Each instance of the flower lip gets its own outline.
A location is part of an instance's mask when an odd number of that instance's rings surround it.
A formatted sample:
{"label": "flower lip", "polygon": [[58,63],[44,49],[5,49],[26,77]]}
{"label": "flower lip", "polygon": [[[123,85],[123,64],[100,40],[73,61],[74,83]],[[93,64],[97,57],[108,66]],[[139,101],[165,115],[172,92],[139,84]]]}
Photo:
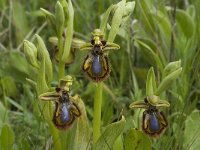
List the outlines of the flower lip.
{"label": "flower lip", "polygon": [[143,116],[142,127],[143,131],[147,134],[154,137],[158,137],[159,135],[163,133],[168,125],[168,123],[166,119],[164,114],[163,113],[158,111],[158,109],[154,109],[150,110],[146,110],[143,112]]}
{"label": "flower lip", "polygon": [[143,112],[142,127],[143,131],[147,134],[154,137],[157,137],[164,132],[168,124],[167,120],[162,112],[160,112],[158,108],[161,107],[169,107],[170,105],[167,101],[163,100],[159,100],[161,99],[157,96],[147,96],[144,100],[136,101],[131,104],[130,103],[130,108],[142,108],[146,110]]}
{"label": "flower lip", "polygon": [[60,83],[58,87],[56,87],[54,91],[44,93],[39,96],[39,99],[46,101],[54,101],[55,103],[55,107],[52,120],[55,126],[59,129],[68,129],[72,125],[76,118],[81,116],[81,111],[80,109],[74,100],[74,98],[69,95],[69,86],[71,86],[72,82],[72,77],[70,76],[66,76],[66,77],[60,80]]}

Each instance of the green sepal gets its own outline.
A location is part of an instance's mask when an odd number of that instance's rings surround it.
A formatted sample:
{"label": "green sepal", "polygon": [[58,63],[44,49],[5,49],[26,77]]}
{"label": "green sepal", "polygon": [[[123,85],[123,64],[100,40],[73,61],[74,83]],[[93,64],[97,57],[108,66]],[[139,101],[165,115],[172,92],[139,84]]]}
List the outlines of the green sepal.
{"label": "green sepal", "polygon": [[148,72],[147,76],[146,87],[146,95],[148,96],[153,95],[156,90],[156,84],[155,75],[153,67],[151,67]]}
{"label": "green sepal", "polygon": [[44,43],[44,42],[40,36],[36,34],[36,46],[38,50],[38,57],[39,61],[42,61],[40,62],[44,61],[45,63],[45,72],[47,80],[47,82],[49,85],[52,80],[53,74],[52,63],[50,57],[50,56],[46,47]]}

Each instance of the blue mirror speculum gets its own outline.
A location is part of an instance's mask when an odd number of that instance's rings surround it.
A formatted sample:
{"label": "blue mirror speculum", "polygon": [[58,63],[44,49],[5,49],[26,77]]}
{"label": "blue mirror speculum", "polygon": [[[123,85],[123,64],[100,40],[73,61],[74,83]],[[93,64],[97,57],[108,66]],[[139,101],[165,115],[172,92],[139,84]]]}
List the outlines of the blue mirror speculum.
{"label": "blue mirror speculum", "polygon": [[110,43],[103,39],[104,34],[98,29],[95,29],[92,34],[93,35],[92,38],[91,42],[89,43],[84,44],[81,48],[81,50],[90,50],[90,52],[86,57],[84,60],[82,67],[82,69],[89,79],[94,80],[92,81],[99,82],[105,80],[109,75],[111,70],[110,67],[108,58],[107,53],[108,50],[114,49],[118,49],[120,48],[119,45],[118,45],[114,43]]}
{"label": "blue mirror speculum", "polygon": [[[78,118],[81,114],[81,112],[78,106],[74,103],[73,99],[69,94],[69,84],[70,86],[72,82],[71,80],[65,81],[67,80],[60,80],[60,87],[55,88],[55,91],[51,92],[47,92],[39,96],[40,99],[46,101],[54,101],[55,103],[55,107],[52,122],[53,120],[54,125],[59,129],[68,129],[72,124],[75,120],[77,116]],[[64,85],[65,83],[65,87]]]}
{"label": "blue mirror speculum", "polygon": [[145,133],[151,136],[156,137],[163,133],[165,130],[168,124],[167,120],[163,112],[159,111],[159,107],[169,107],[170,105],[167,101],[163,100],[160,100],[159,97],[155,96],[145,98],[143,101],[139,101],[133,102],[130,106],[130,108],[142,108],[146,109],[143,113],[142,124],[142,128]]}

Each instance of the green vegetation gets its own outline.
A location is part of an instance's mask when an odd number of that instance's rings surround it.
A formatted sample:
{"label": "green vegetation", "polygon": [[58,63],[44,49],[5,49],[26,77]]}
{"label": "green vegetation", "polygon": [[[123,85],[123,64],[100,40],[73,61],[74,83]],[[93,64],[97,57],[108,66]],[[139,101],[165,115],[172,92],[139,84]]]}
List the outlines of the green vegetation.
{"label": "green vegetation", "polygon": [[[57,1],[49,0],[27,0],[0,0],[0,149],[6,150],[15,149],[23,150],[31,149],[82,150],[91,149],[107,150],[111,149],[118,150],[150,149],[157,150],[161,149],[168,150],[197,150],[200,146],[200,54],[200,0],[139,0],[129,1],[105,0],[101,1],[61,0]],[[60,130],[53,124],[52,119],[54,112],[55,101],[45,101],[39,100],[39,96],[47,92],[55,91],[55,87],[59,86],[59,81],[65,81],[67,74],[73,77],[73,85],[70,81],[70,93],[81,112],[81,116],[77,118],[68,130]],[[90,48],[91,32],[98,28],[104,33],[104,39],[111,48],[117,49],[106,53],[110,63],[111,69],[110,75],[105,81],[96,83],[86,77],[82,69],[83,62],[90,50],[80,50],[85,46]],[[145,110],[147,117],[150,110],[150,106],[156,106],[155,114],[162,117],[161,110],[168,121],[166,130],[156,137],[148,136],[149,130],[145,133],[142,129],[144,122],[142,118]],[[165,118],[159,122],[165,123]]]}

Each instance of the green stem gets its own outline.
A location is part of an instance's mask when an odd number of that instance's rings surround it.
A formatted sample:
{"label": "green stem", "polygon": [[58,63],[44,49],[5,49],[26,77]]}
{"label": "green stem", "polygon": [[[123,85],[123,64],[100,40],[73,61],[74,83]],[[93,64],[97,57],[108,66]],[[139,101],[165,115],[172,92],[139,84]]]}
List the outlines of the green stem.
{"label": "green stem", "polygon": [[101,132],[100,134],[101,118],[101,113],[102,97],[102,82],[101,82],[97,84],[96,93],[95,92],[94,107],[94,112],[93,127],[93,145],[94,145],[100,136]]}
{"label": "green stem", "polygon": [[59,63],[59,79],[63,78],[65,75],[65,63],[60,60]]}
{"label": "green stem", "polygon": [[62,61],[61,60],[63,52],[63,43],[62,36],[63,35],[59,36],[58,41],[59,56],[59,79],[60,79],[65,76],[65,63]]}

